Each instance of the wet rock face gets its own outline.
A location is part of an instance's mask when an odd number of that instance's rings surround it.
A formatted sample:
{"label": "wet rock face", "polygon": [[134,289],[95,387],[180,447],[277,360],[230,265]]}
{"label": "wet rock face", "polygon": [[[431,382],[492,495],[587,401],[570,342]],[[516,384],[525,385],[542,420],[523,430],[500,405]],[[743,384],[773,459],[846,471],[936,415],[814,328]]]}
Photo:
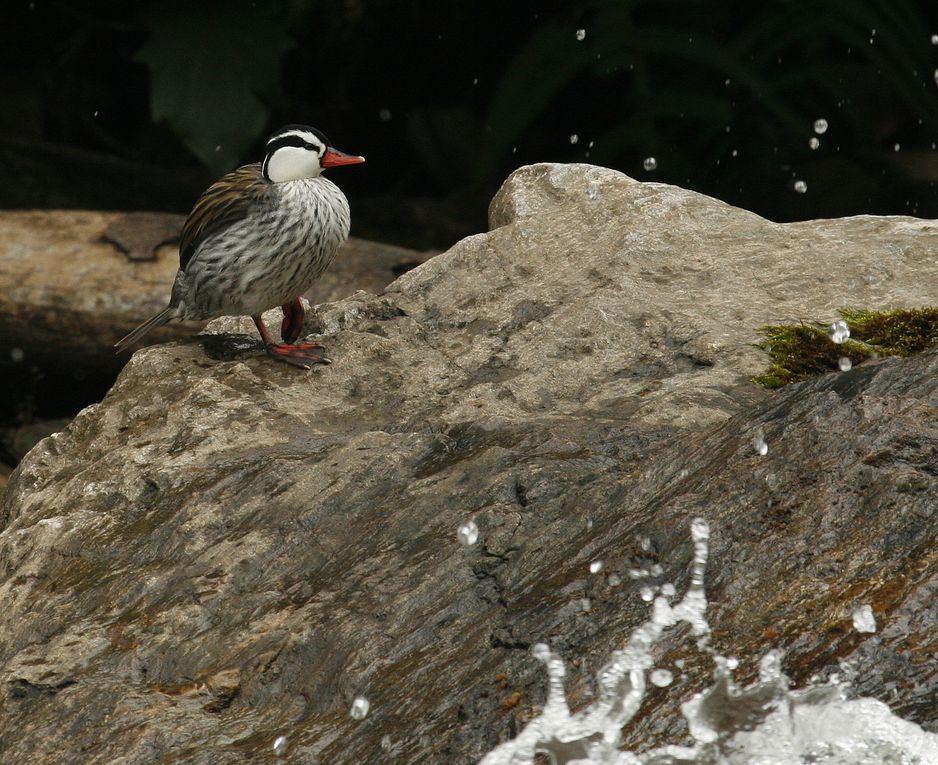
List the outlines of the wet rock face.
{"label": "wet rock face", "polygon": [[[768,394],[747,381],[766,361],[753,345],[760,324],[820,316],[844,304],[875,308],[927,304],[935,280],[938,227],[918,220],[865,218],[778,226],[700,195],[588,166],[538,165],[517,170],[491,204],[492,232],[469,238],[397,280],[381,298],[364,292],[314,309],[306,321],[335,363],[306,373],[273,362],[238,337],[239,320],[214,322],[216,336],[147,348],[134,356],[105,400],[35,447],[13,474],[0,514],[0,760],[32,762],[274,761],[274,739],[288,736],[290,757],[327,762],[471,762],[522,726],[545,696],[545,676],[527,649],[542,640],[569,659],[568,696],[575,707],[591,700],[594,673],[647,612],[628,570],[663,566],[658,582],[686,583],[690,518],[702,514],[712,525],[708,594],[714,647],[741,660],[742,681],[771,646],[788,649],[786,668],[797,682],[853,658],[860,692],[886,699],[899,714],[934,729],[935,634],[938,355],[876,362]],[[659,660],[677,678],[624,733],[631,747],[681,740],[678,703],[709,682],[709,662],[676,633]],[[880,631],[856,633],[850,614],[870,603]],[[481,529],[478,543],[463,547],[455,530],[472,517]],[[371,702],[361,722],[348,713],[359,694]],[[769,450],[761,457],[751,443],[760,426]]]}

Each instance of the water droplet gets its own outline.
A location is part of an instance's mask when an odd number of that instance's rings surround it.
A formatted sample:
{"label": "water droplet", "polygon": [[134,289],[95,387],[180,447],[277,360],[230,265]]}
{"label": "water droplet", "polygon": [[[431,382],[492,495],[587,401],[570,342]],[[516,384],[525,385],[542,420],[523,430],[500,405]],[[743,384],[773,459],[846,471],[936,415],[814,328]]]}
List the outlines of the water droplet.
{"label": "water droplet", "polygon": [[846,321],[842,320],[837,320],[830,325],[828,329],[828,334],[831,341],[837,344],[843,344],[850,336],[850,330]]}
{"label": "water droplet", "polygon": [[478,539],[479,534],[479,530],[475,522],[471,520],[460,525],[457,530],[457,538],[460,543],[467,546],[475,544]]}
{"label": "water droplet", "polygon": [[587,519],[586,526],[587,530],[591,530],[593,526],[593,520],[591,519]]}
{"label": "water droplet", "polygon": [[726,79],[724,83],[725,86],[729,86],[731,82],[731,80],[730,79]]}
{"label": "water droplet", "polygon": [[838,361],[838,366],[840,370],[844,372],[848,371],[852,369],[852,362],[850,358],[845,356],[841,356]]}
{"label": "water droplet", "polygon": [[752,443],[754,450],[761,456],[765,456],[768,451],[768,446],[765,440],[763,430],[760,426],[753,437]]}
{"label": "water droplet", "polygon": [[737,157],[738,155],[738,151],[737,149],[733,149],[731,153],[731,154],[733,157]]}
{"label": "water droplet", "polygon": [[594,141],[591,140],[588,144],[588,148],[593,148],[594,145]]}
{"label": "water droplet", "polygon": [[512,154],[515,154],[517,151],[517,147],[513,147],[512,150]]}
{"label": "water droplet", "polygon": [[643,551],[649,551],[651,548],[651,540],[650,536],[642,536],[639,540],[640,546]]}
{"label": "water droplet", "polygon": [[601,572],[603,568],[603,560],[592,561],[589,568],[591,573],[595,574]]}
{"label": "water droplet", "polygon": [[579,139],[577,134],[571,134],[569,138],[570,143],[573,145],[573,144],[577,144]]}
{"label": "water droplet", "polygon": [[899,152],[900,150],[900,145],[899,143],[895,143],[893,148],[895,152]]}
{"label": "water droplet", "polygon": [[930,40],[931,38],[931,44],[934,45],[938,45],[938,34],[932,34]]}
{"label": "water droplet", "polygon": [[657,167],[657,161],[655,157],[648,157],[644,159],[643,164],[644,169],[649,172],[654,171]]}
{"label": "water droplet", "polygon": [[222,146],[220,145],[216,145],[214,150],[216,151],[214,152],[220,152],[222,148]]}
{"label": "water droplet", "polygon": [[807,189],[807,185],[805,181],[801,180],[795,180],[793,187],[796,192],[801,194],[806,193]]}
{"label": "water droplet", "polygon": [[22,348],[18,347],[14,347],[10,349],[10,354],[11,360],[15,363],[19,363],[23,361],[25,357],[25,352]]}
{"label": "water droplet", "polygon": [[671,684],[673,680],[673,674],[668,670],[658,668],[651,671],[649,678],[651,683],[658,687],[665,687]]}
{"label": "water droplet", "polygon": [[472,84],[475,85],[473,86],[478,85],[479,79],[478,77],[477,77],[473,79]]}
{"label": "water droplet", "polygon": [[389,734],[385,734],[381,739],[380,744],[381,748],[386,751],[390,751],[393,745],[392,740]]}
{"label": "water droplet", "polygon": [[591,609],[591,602],[589,598],[583,598],[580,602],[580,607],[583,612],[589,612]]}
{"label": "water droplet", "polygon": [[876,633],[877,627],[874,614],[870,605],[864,604],[853,611],[852,618],[854,627],[858,632],[869,633]]}
{"label": "water droplet", "polygon": [[273,750],[276,756],[282,757],[286,755],[289,746],[288,741],[286,736],[281,735],[276,738],[273,743]]}
{"label": "water droplet", "polygon": [[390,109],[386,108],[380,109],[378,115],[380,120],[384,122],[390,121],[392,115]]}
{"label": "water droplet", "polygon": [[828,127],[828,121],[823,118],[818,118],[814,123],[814,129],[815,133],[819,135],[823,134],[827,131]]}
{"label": "water droplet", "polygon": [[99,115],[99,110],[95,110],[93,114],[94,117],[98,117]]}
{"label": "water droplet", "polygon": [[582,41],[586,38],[586,33],[585,29],[580,29],[576,30],[576,38],[578,41]]}
{"label": "water droplet", "polygon": [[598,199],[599,195],[597,187],[595,183],[591,183],[587,186],[586,195],[590,201],[595,201]]}
{"label": "water droplet", "polygon": [[608,584],[613,587],[616,587],[620,585],[622,580],[620,574],[613,573],[608,575]]}
{"label": "water droplet", "polygon": [[642,601],[649,602],[653,600],[655,594],[655,590],[652,586],[648,585],[643,585],[639,590]]}
{"label": "water droplet", "polygon": [[810,149],[814,150],[818,149],[820,145],[820,140],[816,137],[812,136],[809,141],[809,145]]}
{"label": "water droplet", "polygon": [[676,593],[676,589],[674,583],[667,582],[662,585],[661,590],[662,595],[669,598],[673,597]]}
{"label": "water droplet", "polygon": [[739,663],[738,659],[735,657],[727,657],[725,660],[725,665],[728,669],[733,670],[738,667]]}
{"label": "water droplet", "polygon": [[651,566],[649,571],[651,576],[658,577],[662,575],[664,571],[663,567],[659,564],[656,563]]}
{"label": "water droplet", "polygon": [[363,720],[367,715],[369,710],[370,704],[368,700],[364,697],[360,696],[354,699],[350,712],[351,717],[356,720]]}

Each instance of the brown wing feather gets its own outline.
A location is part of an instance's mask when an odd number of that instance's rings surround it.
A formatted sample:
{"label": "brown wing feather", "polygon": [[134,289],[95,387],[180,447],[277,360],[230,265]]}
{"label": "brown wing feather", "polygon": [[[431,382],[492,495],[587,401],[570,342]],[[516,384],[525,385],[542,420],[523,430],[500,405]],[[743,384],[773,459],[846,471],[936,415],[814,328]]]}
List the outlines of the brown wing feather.
{"label": "brown wing feather", "polygon": [[183,227],[180,242],[180,270],[185,270],[200,244],[207,238],[247,216],[251,207],[261,201],[269,191],[270,183],[264,179],[260,162],[238,168],[224,176],[206,190],[196,202]]}

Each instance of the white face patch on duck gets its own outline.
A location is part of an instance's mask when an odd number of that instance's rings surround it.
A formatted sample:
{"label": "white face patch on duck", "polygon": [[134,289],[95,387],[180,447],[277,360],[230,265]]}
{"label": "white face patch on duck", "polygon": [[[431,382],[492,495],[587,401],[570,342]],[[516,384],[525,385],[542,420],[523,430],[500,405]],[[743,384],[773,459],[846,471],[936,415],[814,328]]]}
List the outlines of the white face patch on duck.
{"label": "white face patch on duck", "polygon": [[271,136],[267,144],[267,151],[263,165],[264,178],[272,182],[281,182],[306,178],[314,178],[320,175],[322,169],[320,161],[326,150],[327,144],[323,137],[310,129],[295,128],[283,130]]}

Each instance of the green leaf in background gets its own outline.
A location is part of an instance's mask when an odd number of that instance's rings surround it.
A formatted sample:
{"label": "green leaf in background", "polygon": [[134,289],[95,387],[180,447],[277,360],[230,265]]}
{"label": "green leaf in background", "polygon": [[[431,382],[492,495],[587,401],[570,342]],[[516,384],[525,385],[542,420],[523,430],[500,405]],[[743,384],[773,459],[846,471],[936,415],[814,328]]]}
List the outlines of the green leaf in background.
{"label": "green leaf in background", "polygon": [[232,3],[199,7],[195,5],[155,4],[143,15],[151,34],[135,57],[149,68],[151,79],[150,101],[153,121],[166,120],[174,132],[200,161],[218,174],[231,170],[264,129],[269,111],[260,98],[276,92],[279,87],[281,57],[293,44],[287,32],[287,19],[278,17],[272,9],[277,4],[257,3]]}

